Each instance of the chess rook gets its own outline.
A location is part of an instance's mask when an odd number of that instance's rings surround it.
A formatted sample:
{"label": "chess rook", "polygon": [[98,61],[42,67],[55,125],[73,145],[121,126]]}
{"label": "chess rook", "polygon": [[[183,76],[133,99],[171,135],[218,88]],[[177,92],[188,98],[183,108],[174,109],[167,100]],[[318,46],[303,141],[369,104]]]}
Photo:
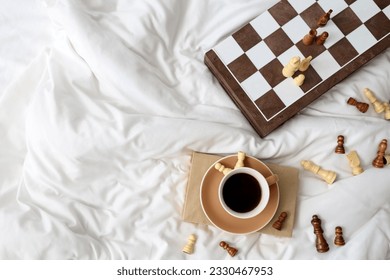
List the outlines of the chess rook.
{"label": "chess rook", "polygon": [[333,171],[323,169],[319,166],[315,164],[311,161],[307,160],[303,160],[302,159],[301,164],[304,169],[313,173],[320,176],[326,183],[331,184],[335,181],[337,174]]}
{"label": "chess rook", "polygon": [[244,152],[240,151],[237,154],[237,161],[234,167],[234,169],[242,167],[244,167],[244,162],[246,155]]}
{"label": "chess rook", "polygon": [[216,170],[217,168],[217,170],[225,175],[229,173],[229,172],[233,170],[230,168],[225,167],[225,166],[218,162],[218,164],[217,162],[214,166]]}
{"label": "chess rook", "polygon": [[321,226],[321,221],[316,214],[312,216],[311,224],[312,224],[314,229],[314,233],[316,236],[316,240],[315,242],[317,251],[320,253],[323,253],[328,251],[329,250],[329,246],[326,240],[323,235],[323,230]]}
{"label": "chess rook", "polygon": [[335,229],[335,233],[334,244],[337,246],[341,246],[345,245],[345,241],[343,237],[343,232],[341,227],[339,226],[338,225]]}
{"label": "chess rook", "polygon": [[285,220],[287,216],[287,213],[286,212],[282,212],[277,220],[273,223],[272,227],[275,228],[275,229],[280,231]]}
{"label": "chess rook", "polygon": [[362,102],[360,102],[355,99],[351,97],[347,100],[347,104],[354,106],[361,112],[363,113],[367,112],[368,108],[369,108],[369,104]]}
{"label": "chess rook", "polygon": [[188,237],[188,241],[186,245],[184,246],[182,251],[187,254],[192,254],[194,250],[194,245],[196,241],[196,236],[193,234],[192,234]]}
{"label": "chess rook", "polygon": [[342,154],[346,153],[345,152],[344,145],[344,136],[340,135],[337,138],[337,147],[335,149],[335,153]]}
{"label": "chess rook", "polygon": [[230,245],[225,242],[226,241],[222,241],[219,243],[220,247],[221,247],[227,251],[230,256],[234,257],[238,251],[237,249],[229,246]]}
{"label": "chess rook", "polygon": [[330,16],[333,11],[331,8],[330,10],[321,17],[319,19],[317,22],[317,25],[320,27],[322,27],[326,25],[330,18]]}
{"label": "chess rook", "polygon": [[328,32],[324,32],[316,38],[316,44],[319,45],[323,45],[327,38],[328,38],[329,34]]}
{"label": "chess rook", "polygon": [[307,34],[303,37],[302,42],[305,45],[309,45],[313,44],[316,39],[317,35],[317,31],[315,29],[311,29],[308,34]]}
{"label": "chess rook", "polygon": [[377,168],[383,168],[385,164],[385,161],[387,161],[385,157],[385,152],[387,148],[387,140],[385,139],[383,139],[380,143],[378,147],[377,155],[375,159],[373,160],[372,165]]}
{"label": "chess rook", "polygon": [[364,171],[362,167],[360,165],[360,160],[356,151],[351,151],[347,156],[349,163],[350,166],[352,170],[352,174],[354,175],[358,175],[362,173]]}
{"label": "chess rook", "polygon": [[385,107],[382,102],[378,101],[375,95],[370,89],[366,88],[363,91],[365,95],[373,105],[374,107],[375,112],[380,113],[382,113],[385,109]]}

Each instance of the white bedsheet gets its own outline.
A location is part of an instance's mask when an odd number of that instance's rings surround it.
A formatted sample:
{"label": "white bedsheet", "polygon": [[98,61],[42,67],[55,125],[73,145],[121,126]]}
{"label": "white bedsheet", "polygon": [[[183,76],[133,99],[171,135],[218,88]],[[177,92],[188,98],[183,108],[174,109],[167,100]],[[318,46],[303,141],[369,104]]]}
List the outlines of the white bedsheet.
{"label": "white bedsheet", "polygon": [[[0,259],[227,259],[231,258],[218,245],[221,240],[227,240],[240,250],[236,259],[390,259],[390,166],[380,169],[371,166],[381,139],[390,139],[390,123],[370,108],[365,115],[345,103],[350,96],[363,100],[362,88],[371,88],[380,100],[390,101],[390,50],[386,51],[332,89],[267,137],[258,136],[203,63],[204,53],[229,34],[277,2],[262,0],[213,0],[51,1],[2,1],[0,33],[2,59],[0,94]],[[268,162],[300,168],[300,181],[293,238],[285,238],[262,234],[232,235],[213,227],[182,222],[181,216],[192,151],[227,155],[240,150]],[[345,156],[334,154],[338,134],[344,135],[346,151],[357,150],[365,170],[360,176],[353,176]],[[337,181],[330,186],[316,176],[302,169],[299,162],[305,158],[338,173]],[[310,221],[313,214],[320,215],[330,251],[321,255],[315,250],[313,228]],[[190,256],[180,251],[191,233],[197,234],[196,252]],[[340,248],[333,246],[334,228],[339,225],[343,227],[346,245]]]}

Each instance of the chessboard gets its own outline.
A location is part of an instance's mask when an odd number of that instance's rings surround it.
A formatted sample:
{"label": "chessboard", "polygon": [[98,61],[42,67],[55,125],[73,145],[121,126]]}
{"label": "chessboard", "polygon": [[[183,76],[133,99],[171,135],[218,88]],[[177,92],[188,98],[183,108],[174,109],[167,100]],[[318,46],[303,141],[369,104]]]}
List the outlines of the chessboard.
{"label": "chessboard", "polygon": [[[259,135],[263,138],[291,118],[312,102],[390,46],[390,0],[282,0],[223,40],[210,50],[206,52],[204,59],[205,63]],[[294,85],[294,78],[301,73],[298,71],[291,77],[286,78],[282,73],[283,69],[295,55],[302,59],[312,56],[309,68],[304,72],[305,77],[304,82],[301,86]],[[311,29],[315,29],[319,35],[326,31],[329,35],[323,44],[304,44],[303,39]],[[330,18],[325,26],[319,27],[318,20],[331,10]]]}

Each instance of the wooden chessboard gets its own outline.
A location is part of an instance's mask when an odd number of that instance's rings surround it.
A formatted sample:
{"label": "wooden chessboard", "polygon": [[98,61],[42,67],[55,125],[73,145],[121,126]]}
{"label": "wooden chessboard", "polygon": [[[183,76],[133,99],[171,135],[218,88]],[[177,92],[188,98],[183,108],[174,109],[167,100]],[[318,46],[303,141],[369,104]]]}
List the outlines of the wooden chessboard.
{"label": "wooden chessboard", "polygon": [[[206,53],[204,59],[206,64],[238,107],[261,137],[266,136],[320,96],[390,46],[390,0],[282,0],[226,38]],[[294,84],[293,79],[299,72],[290,78],[285,78],[282,74],[282,69],[293,56],[298,56],[302,59],[309,56],[313,57],[309,69],[304,72],[305,78],[303,85],[299,87]],[[314,44],[307,46],[302,43],[302,38],[314,27],[319,35],[324,31],[328,32],[329,36],[323,45]],[[332,8],[330,20],[324,27],[317,28],[318,19]]]}

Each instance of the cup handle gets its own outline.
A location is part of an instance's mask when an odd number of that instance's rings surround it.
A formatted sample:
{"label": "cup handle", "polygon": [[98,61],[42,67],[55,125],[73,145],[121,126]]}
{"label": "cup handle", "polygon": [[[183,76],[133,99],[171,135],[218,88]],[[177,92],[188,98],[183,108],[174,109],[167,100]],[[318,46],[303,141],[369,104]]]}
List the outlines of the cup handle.
{"label": "cup handle", "polygon": [[270,176],[266,178],[266,180],[269,186],[270,186],[278,182],[279,180],[279,178],[277,174],[274,174],[270,175]]}

